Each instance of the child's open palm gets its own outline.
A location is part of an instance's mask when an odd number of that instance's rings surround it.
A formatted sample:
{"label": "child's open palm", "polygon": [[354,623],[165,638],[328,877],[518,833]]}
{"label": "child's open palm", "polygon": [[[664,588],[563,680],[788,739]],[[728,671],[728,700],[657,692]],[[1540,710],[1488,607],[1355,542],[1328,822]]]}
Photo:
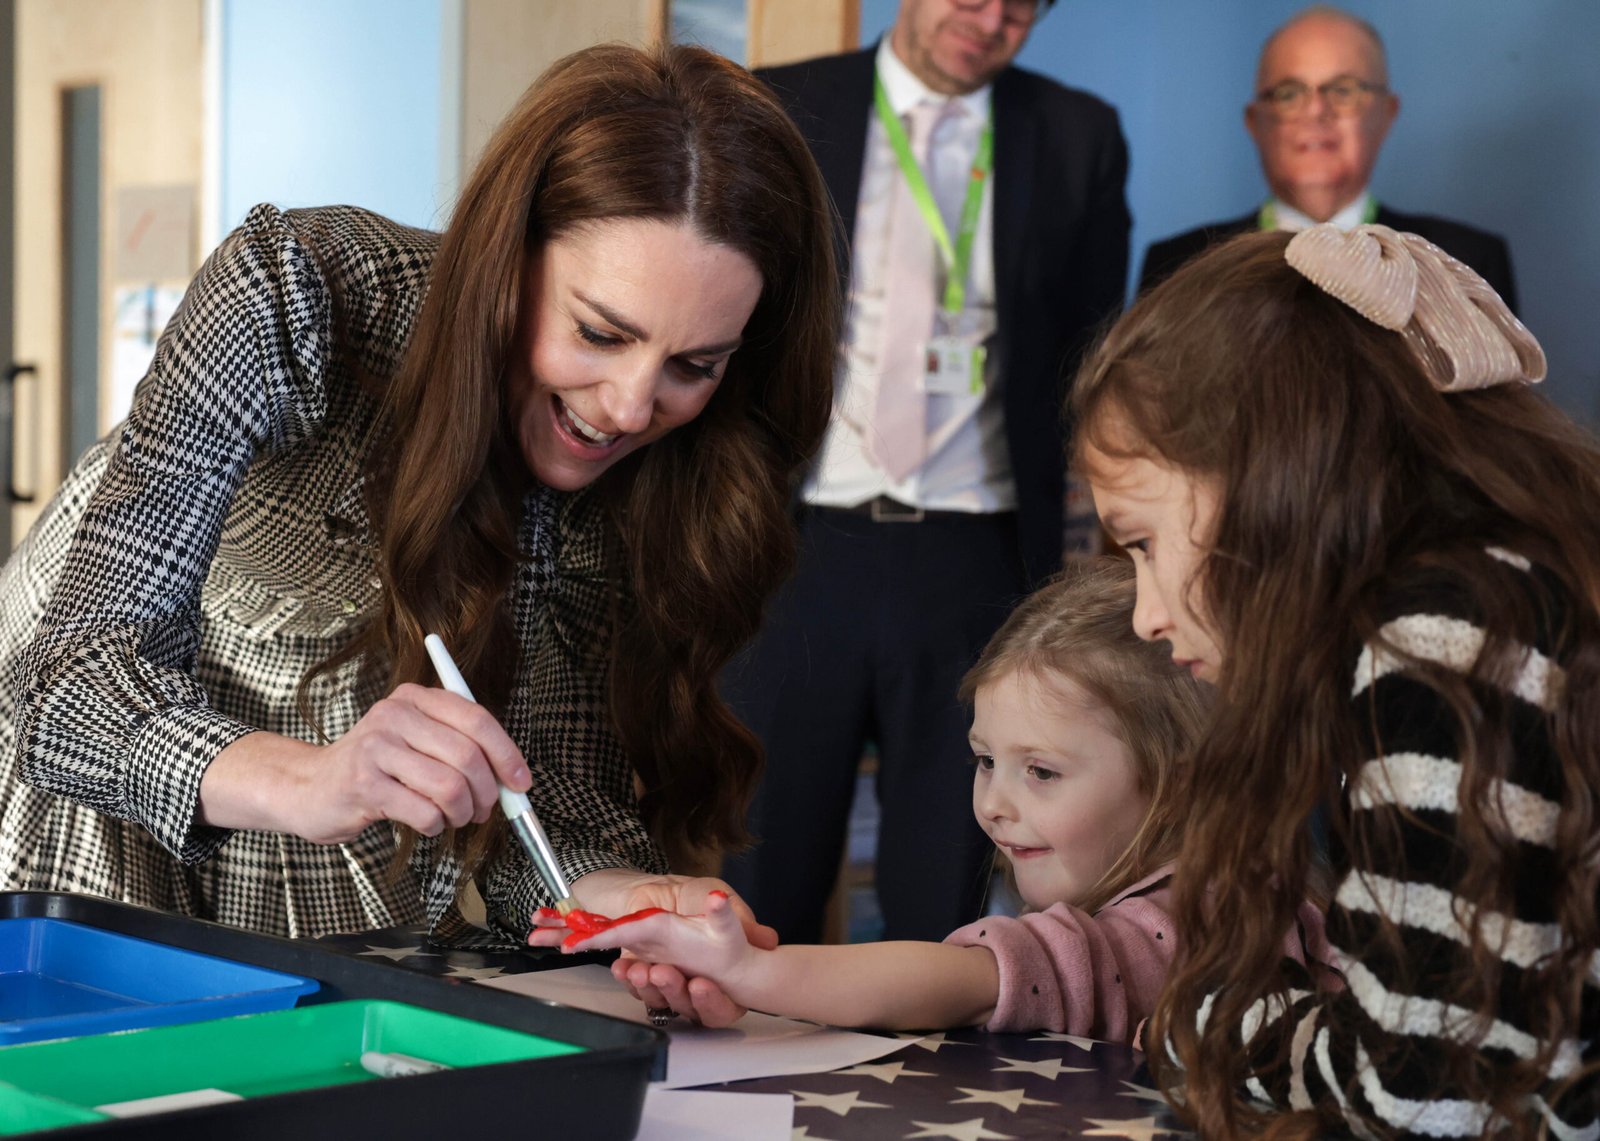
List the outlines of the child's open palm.
{"label": "child's open palm", "polygon": [[637,918],[624,917],[590,935],[574,934],[564,917],[544,913],[537,916],[528,942],[536,946],[560,946],[564,954],[620,948],[630,957],[615,964],[613,973],[624,982],[630,982],[637,969],[653,964],[670,965],[689,978],[705,978],[728,988],[740,977],[757,951],[747,940],[743,925],[725,893],[713,892],[708,897],[705,915],[684,915],[666,911],[652,911]]}

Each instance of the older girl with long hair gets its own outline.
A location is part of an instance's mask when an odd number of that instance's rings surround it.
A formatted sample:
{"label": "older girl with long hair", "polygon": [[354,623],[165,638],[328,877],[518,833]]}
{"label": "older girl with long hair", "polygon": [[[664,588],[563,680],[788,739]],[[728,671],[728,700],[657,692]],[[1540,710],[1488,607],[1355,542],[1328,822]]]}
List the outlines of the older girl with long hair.
{"label": "older girl with long hair", "polygon": [[[1529,386],[1545,372],[1540,347],[1479,277],[1421,239],[1376,226],[1317,227],[1297,235],[1251,235],[1214,249],[1142,299],[1116,325],[1081,370],[1073,397],[1080,452],[1105,527],[1134,557],[1139,579],[1135,629],[1219,689],[1219,712],[1193,758],[1193,793],[1174,906],[1186,942],[1150,1034],[1163,1082],[1204,1135],[1595,1136],[1600,859],[1600,449]],[[1278,956],[1279,933],[1303,895],[1314,862],[1312,816],[1327,804],[1334,889],[1326,928],[1343,985],[1319,986]]]}
{"label": "older girl with long hair", "polygon": [[[695,902],[720,884],[665,873],[739,840],[759,748],[716,696],[718,667],[756,630],[764,600],[791,564],[790,487],[829,416],[837,298],[829,205],[804,141],[765,88],[736,66],[700,49],[608,46],[567,57],[536,82],[493,137],[441,236],[350,208],[254,211],[205,264],[163,339],[128,420],[85,457],[5,570],[0,647],[12,683],[0,693],[0,887],[82,890],[296,937],[430,919],[437,932],[460,932],[453,904],[462,878],[476,876],[495,926],[519,938],[546,894],[494,810],[496,782],[531,791],[567,876],[595,909]],[[434,688],[422,638],[442,634],[483,706]],[[420,875],[397,874],[397,833]]]}

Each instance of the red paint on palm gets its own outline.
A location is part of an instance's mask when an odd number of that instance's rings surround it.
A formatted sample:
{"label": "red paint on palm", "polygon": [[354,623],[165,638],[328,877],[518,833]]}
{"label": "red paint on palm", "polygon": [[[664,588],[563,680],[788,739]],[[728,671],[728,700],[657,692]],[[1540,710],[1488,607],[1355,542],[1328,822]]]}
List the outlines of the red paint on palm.
{"label": "red paint on palm", "polygon": [[563,942],[563,947],[571,949],[585,939],[607,929],[653,915],[663,913],[665,909],[658,907],[648,907],[614,919],[596,913],[574,908],[563,917],[557,909],[543,907],[539,909],[540,919],[563,919],[570,933]]}

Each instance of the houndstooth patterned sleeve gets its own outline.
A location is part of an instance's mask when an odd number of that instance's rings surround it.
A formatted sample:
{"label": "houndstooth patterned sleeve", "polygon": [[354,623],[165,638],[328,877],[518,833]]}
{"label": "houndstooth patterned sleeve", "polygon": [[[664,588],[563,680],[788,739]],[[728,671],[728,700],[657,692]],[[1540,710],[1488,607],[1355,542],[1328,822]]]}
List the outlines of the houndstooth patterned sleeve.
{"label": "houndstooth patterned sleeve", "polygon": [[[520,565],[513,609],[523,651],[518,683],[506,724],[525,751],[534,777],[533,795],[543,824],[569,882],[601,869],[628,868],[654,873],[667,872],[666,861],[645,830],[634,794],[633,770],[614,729],[608,690],[610,652],[615,624],[625,619],[629,592],[622,580],[625,560],[595,496],[536,492],[531,495],[520,538],[525,561]],[[523,941],[535,908],[555,903],[514,844],[505,857],[482,871],[480,884],[493,924]]]}
{"label": "houndstooth patterned sleeve", "polygon": [[136,391],[133,410],[114,441],[105,476],[88,505],[32,644],[19,657],[14,683],[19,699],[17,739],[24,776],[33,785],[143,826],[183,862],[200,862],[221,846],[230,833],[195,823],[201,776],[218,751],[253,728],[214,710],[193,674],[200,638],[199,597],[234,495],[256,455],[289,446],[313,433],[326,407],[324,383],[331,325],[330,293],[315,260],[277,210],[259,206],[205,263],[163,335],[149,372]]}
{"label": "houndstooth patterned sleeve", "polygon": [[[512,613],[521,650],[504,724],[529,761],[533,777],[531,797],[569,883],[593,871],[623,868],[664,875],[669,866],[641,820],[634,790],[634,771],[617,735],[609,701],[608,680],[613,630],[631,613],[631,593],[622,576],[625,560],[595,496],[584,491],[569,495],[540,487],[528,494],[518,537],[522,555],[512,595]],[[517,844],[511,840],[476,876],[493,933],[467,926],[455,904],[463,869],[438,838],[421,838],[412,865],[422,879],[431,940],[442,945],[512,949],[524,945],[535,909],[556,903]]]}

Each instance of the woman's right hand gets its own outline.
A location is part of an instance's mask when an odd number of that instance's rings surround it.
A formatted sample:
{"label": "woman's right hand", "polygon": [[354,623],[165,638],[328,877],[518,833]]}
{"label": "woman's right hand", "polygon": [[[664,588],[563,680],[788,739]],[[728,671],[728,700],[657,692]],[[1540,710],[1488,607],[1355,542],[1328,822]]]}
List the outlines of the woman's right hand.
{"label": "woman's right hand", "polygon": [[200,787],[200,810],[205,823],[220,827],[288,832],[318,843],[347,842],[374,823],[389,819],[430,837],[448,828],[488,820],[496,805],[499,783],[519,792],[528,790],[532,779],[520,751],[488,710],[449,691],[407,683],[373,706],[346,735],[323,747],[263,732],[248,734],[225,748],[207,769]]}

